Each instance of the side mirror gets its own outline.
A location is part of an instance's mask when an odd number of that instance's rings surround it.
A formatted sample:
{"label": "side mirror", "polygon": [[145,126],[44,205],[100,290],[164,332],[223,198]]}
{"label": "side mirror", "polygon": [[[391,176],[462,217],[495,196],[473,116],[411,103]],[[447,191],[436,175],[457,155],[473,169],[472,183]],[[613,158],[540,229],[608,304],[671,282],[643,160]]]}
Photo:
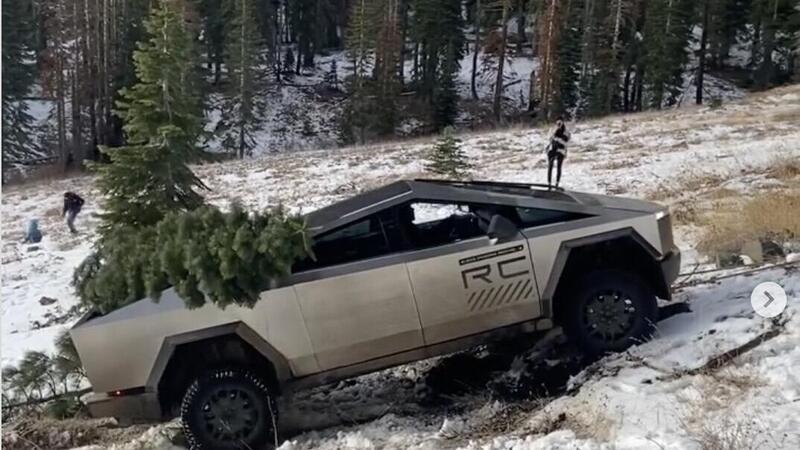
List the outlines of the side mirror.
{"label": "side mirror", "polygon": [[491,218],[487,233],[488,237],[493,240],[502,242],[514,238],[519,232],[515,224],[507,218],[499,214],[495,214]]}

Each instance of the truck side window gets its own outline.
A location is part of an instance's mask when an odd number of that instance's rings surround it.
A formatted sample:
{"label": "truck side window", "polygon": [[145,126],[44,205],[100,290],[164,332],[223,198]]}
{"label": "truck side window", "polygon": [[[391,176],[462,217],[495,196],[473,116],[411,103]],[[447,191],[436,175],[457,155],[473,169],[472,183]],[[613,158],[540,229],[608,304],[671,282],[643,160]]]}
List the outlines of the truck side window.
{"label": "truck side window", "polygon": [[575,220],[585,218],[590,216],[586,214],[538,208],[529,208],[520,207],[516,208],[519,218],[521,228],[527,228]]}
{"label": "truck side window", "polygon": [[429,248],[469,239],[485,235],[486,227],[481,224],[482,217],[478,214],[481,210],[481,206],[477,205],[428,201],[414,201],[392,208],[394,221],[401,237],[404,250],[415,250]]}
{"label": "truck side window", "polygon": [[294,273],[356,261],[384,255],[390,253],[390,247],[383,229],[383,225],[376,214],[361,220],[313,238],[312,250],[317,260],[308,257],[298,262],[292,267]]}

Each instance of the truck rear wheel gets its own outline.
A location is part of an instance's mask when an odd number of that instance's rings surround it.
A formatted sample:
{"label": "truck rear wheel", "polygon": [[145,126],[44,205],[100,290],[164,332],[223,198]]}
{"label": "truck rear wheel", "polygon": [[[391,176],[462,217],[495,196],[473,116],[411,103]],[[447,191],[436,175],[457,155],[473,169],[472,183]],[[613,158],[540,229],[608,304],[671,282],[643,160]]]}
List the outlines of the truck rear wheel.
{"label": "truck rear wheel", "polygon": [[277,408],[266,384],[260,377],[249,371],[237,369],[218,369],[211,371],[196,379],[187,390],[181,404],[181,415],[183,431],[190,449],[217,450],[248,449],[258,450],[266,448],[274,441],[275,429],[277,422]]}
{"label": "truck rear wheel", "polygon": [[642,342],[650,338],[653,332],[658,312],[655,295],[650,287],[634,274],[618,270],[597,270],[589,273],[577,281],[564,299],[567,303],[562,320],[566,334],[573,339],[584,352],[591,355],[601,355],[605,353],[622,351],[634,344]]}

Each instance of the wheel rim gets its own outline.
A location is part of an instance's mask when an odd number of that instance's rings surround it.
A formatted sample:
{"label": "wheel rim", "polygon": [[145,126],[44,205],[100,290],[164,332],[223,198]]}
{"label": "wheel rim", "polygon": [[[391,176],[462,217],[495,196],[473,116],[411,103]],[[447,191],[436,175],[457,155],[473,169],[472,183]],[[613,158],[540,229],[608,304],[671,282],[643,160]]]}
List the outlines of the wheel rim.
{"label": "wheel rim", "polygon": [[259,416],[258,408],[255,407],[252,394],[244,390],[233,387],[221,387],[211,391],[201,404],[201,415],[204,427],[209,436],[218,443],[234,443],[248,440],[256,433]]}
{"label": "wheel rim", "polygon": [[591,297],[584,310],[584,324],[592,337],[609,343],[614,342],[626,336],[633,327],[637,309],[630,295],[620,291],[610,290],[597,293]]}

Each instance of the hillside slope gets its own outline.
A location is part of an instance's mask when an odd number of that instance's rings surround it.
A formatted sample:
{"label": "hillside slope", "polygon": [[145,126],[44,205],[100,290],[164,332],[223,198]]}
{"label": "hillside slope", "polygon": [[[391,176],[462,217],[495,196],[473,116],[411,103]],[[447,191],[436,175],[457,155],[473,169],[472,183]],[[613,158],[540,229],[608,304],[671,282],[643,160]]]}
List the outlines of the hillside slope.
{"label": "hillside slope", "polygon": [[[621,355],[610,357],[576,378],[577,394],[554,399],[538,396],[521,401],[499,400],[490,392],[461,394],[445,406],[431,407],[417,397],[420,377],[441,362],[424,362],[361,378],[334,390],[315,391],[299,399],[285,415],[295,429],[333,427],[292,437],[282,448],[464,447],[469,448],[607,448],[694,448],[698,439],[719,429],[730,429],[725,420],[737,420],[744,435],[768,436],[767,448],[800,448],[796,430],[800,429],[800,381],[791,369],[800,365],[800,317],[795,299],[800,291],[800,277],[796,270],[773,269],[751,278],[737,277],[721,283],[686,288],[677,297],[689,302],[694,312],[670,318],[659,324],[659,339]],[[800,160],[800,86],[795,85],[748,97],[716,109],[704,107],[615,117],[575,124],[564,184],[569,189],[638,197],[657,198],[678,207],[709,190],[724,188],[741,196],[783,187],[768,171],[778,160]],[[51,350],[53,337],[77,319],[76,299],[69,285],[73,268],[89,252],[94,239],[99,199],[90,176],[6,188],[2,208],[2,365],[16,362],[27,349]],[[236,198],[252,209],[282,203],[297,211],[308,211],[398,178],[424,176],[424,155],[431,144],[419,140],[364,147],[310,151],[195,167],[210,188],[206,199],[221,206]],[[546,129],[517,129],[461,136],[476,179],[541,182],[545,177],[544,150]],[[723,371],[687,375],[684,371],[701,365],[709,358],[741,344],[774,326],[753,314],[748,294],[757,281],[776,280],[789,292],[790,304],[781,333]],[[74,189],[88,200],[78,220],[79,236],[70,236],[60,218],[61,193]],[[694,249],[696,226],[680,226],[676,239],[684,252],[686,269],[701,261]],[[26,219],[39,218],[46,237],[36,246],[19,244]],[[534,365],[522,352],[509,369],[491,377],[521,377]]]}

